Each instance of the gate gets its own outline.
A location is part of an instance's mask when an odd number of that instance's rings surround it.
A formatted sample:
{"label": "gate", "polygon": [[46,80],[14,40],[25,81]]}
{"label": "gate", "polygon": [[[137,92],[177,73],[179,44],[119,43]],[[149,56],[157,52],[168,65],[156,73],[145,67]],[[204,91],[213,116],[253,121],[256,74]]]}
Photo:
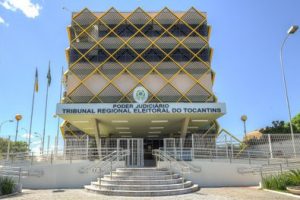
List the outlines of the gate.
{"label": "gate", "polygon": [[143,167],[144,165],[144,150],[143,139],[139,138],[118,138],[117,141],[117,151],[119,151],[121,149],[125,150],[129,150],[130,153],[126,160],[126,165],[130,167]]}

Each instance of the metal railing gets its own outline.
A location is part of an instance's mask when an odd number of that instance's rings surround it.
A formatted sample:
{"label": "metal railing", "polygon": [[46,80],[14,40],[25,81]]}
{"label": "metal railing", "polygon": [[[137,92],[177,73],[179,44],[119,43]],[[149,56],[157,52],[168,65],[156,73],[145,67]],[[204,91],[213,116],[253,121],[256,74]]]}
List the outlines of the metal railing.
{"label": "metal railing", "polygon": [[[121,150],[119,151],[115,151],[106,156],[102,158],[98,161],[87,166],[83,167],[78,171],[81,173],[87,173],[90,171],[91,171],[100,175],[101,176],[105,173],[110,172],[111,176],[114,165],[118,164],[121,162],[126,160],[130,153],[130,151],[128,150]],[[124,164],[125,166],[125,161]]]}
{"label": "metal railing", "polygon": [[[180,172],[180,173],[182,177],[182,184],[184,188],[184,180],[185,174],[188,174],[192,172],[190,171],[201,172],[201,168],[194,167],[183,160],[179,160],[176,158],[175,158],[170,154],[164,151],[157,149],[152,151],[152,155],[155,156],[157,168],[166,168],[170,169],[171,171]],[[164,167],[161,166],[164,164],[166,164],[166,166]]]}
{"label": "metal railing", "polygon": [[31,152],[27,152],[11,153],[7,154],[7,153],[0,154],[0,166],[30,166],[42,164],[53,164],[54,162],[65,163],[71,163],[77,160],[87,160],[92,161],[101,159],[115,151],[116,151],[116,148],[102,148],[100,152],[97,148],[91,148],[87,151],[84,149],[78,148],[80,149],[70,149],[58,150],[55,154],[52,150],[50,154],[42,154]]}
{"label": "metal railing", "polygon": [[285,159],[285,161],[274,163],[264,164],[259,166],[247,167],[241,167],[237,169],[238,173],[243,174],[260,174],[262,178],[264,174],[274,174],[286,172],[291,170],[300,169],[300,160],[298,159]]}
{"label": "metal railing", "polygon": [[161,148],[159,149],[169,154],[173,157],[178,160],[193,161],[202,160],[214,162],[221,162],[253,164],[263,164],[282,163],[287,161],[285,160],[300,160],[300,157],[294,157],[294,154],[286,154],[288,153],[283,154],[275,156],[277,157],[272,156],[269,152],[257,150],[242,150],[239,148],[230,148],[221,146],[217,146],[214,148]]}
{"label": "metal railing", "polygon": [[3,166],[0,166],[0,176],[5,176],[18,179],[18,184],[20,184],[21,180],[21,178],[25,178],[31,176],[37,177],[41,177],[44,173],[44,171],[43,170],[33,169],[35,170],[28,168],[30,169],[26,169],[21,167]]}

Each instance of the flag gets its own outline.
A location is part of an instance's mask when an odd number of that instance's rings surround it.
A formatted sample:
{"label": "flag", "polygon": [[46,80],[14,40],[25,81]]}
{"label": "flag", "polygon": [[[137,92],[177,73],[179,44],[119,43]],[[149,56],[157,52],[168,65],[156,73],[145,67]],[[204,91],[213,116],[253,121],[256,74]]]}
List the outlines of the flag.
{"label": "flag", "polygon": [[38,82],[38,71],[36,67],[35,78],[35,83],[34,84],[35,92],[38,92],[39,87]]}
{"label": "flag", "polygon": [[50,60],[49,62],[49,66],[47,76],[48,84],[48,88],[50,86],[51,82],[51,77],[50,64]]}

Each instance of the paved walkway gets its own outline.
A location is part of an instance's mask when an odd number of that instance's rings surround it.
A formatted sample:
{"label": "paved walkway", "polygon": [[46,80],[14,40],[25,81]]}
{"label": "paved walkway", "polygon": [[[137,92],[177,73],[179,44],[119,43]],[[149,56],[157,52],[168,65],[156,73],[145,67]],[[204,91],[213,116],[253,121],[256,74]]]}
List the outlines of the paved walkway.
{"label": "paved walkway", "polygon": [[121,200],[125,199],[144,200],[197,200],[259,200],[295,200],[299,198],[290,197],[283,195],[259,190],[255,188],[243,187],[239,188],[237,187],[235,188],[204,188],[199,191],[195,193],[185,195],[162,197],[116,197],[100,195],[89,193],[82,189],[71,189],[63,190],[55,192],[52,190],[23,190],[23,194],[13,197],[7,199],[20,200]]}

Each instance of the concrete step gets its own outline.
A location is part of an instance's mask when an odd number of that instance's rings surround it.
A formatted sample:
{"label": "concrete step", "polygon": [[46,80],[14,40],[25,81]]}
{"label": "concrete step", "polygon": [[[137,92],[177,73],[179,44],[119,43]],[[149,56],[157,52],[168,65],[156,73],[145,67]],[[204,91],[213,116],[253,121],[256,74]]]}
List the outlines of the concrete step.
{"label": "concrete step", "polygon": [[148,180],[150,179],[142,180],[110,180],[110,178],[101,178],[101,183],[106,184],[110,184],[127,185],[160,185],[173,184],[182,183],[182,178],[173,179],[159,180]]}
{"label": "concrete step", "polygon": [[87,191],[97,193],[106,195],[123,196],[163,196],[176,195],[185,194],[198,191],[199,189],[198,185],[195,184],[190,187],[177,189],[167,190],[155,190],[151,191],[151,190],[147,191],[143,191],[123,190],[113,190],[99,189],[99,188],[92,185],[86,186],[85,187],[85,188]]}
{"label": "concrete step", "polygon": [[150,191],[167,190],[171,190],[185,188],[193,186],[191,181],[187,181],[183,184],[176,184],[158,185],[119,185],[113,184],[115,185],[109,184],[105,184],[101,182],[101,188],[98,182],[92,182],[91,185],[92,185],[99,188],[99,189],[110,190],[126,190],[131,191],[129,190],[138,191]]}
{"label": "concrete step", "polygon": [[104,175],[103,179],[98,177],[97,182],[91,182],[91,185],[84,187],[88,191],[98,193],[106,195],[127,196],[156,196],[175,195],[184,194],[197,191],[199,189],[198,185],[194,185],[191,181],[185,181],[183,184],[183,179],[178,174],[174,174],[167,169],[147,168],[118,168],[110,174]]}
{"label": "concrete step", "polygon": [[169,171],[168,169],[164,168],[148,167],[150,168],[117,168],[116,171],[119,172],[142,172],[151,171],[149,172],[158,171]]}
{"label": "concrete step", "polygon": [[128,176],[157,176],[166,175],[170,175],[173,173],[169,171],[160,171],[154,170],[148,171],[148,170],[146,171],[113,171],[112,173],[113,175]]}
{"label": "concrete step", "polygon": [[161,180],[176,179],[181,177],[177,174],[169,175],[153,176],[149,175],[151,176],[135,176],[121,175],[117,175],[113,174],[111,177],[111,175],[104,175],[105,180],[106,179],[110,179],[112,177],[112,180]]}

